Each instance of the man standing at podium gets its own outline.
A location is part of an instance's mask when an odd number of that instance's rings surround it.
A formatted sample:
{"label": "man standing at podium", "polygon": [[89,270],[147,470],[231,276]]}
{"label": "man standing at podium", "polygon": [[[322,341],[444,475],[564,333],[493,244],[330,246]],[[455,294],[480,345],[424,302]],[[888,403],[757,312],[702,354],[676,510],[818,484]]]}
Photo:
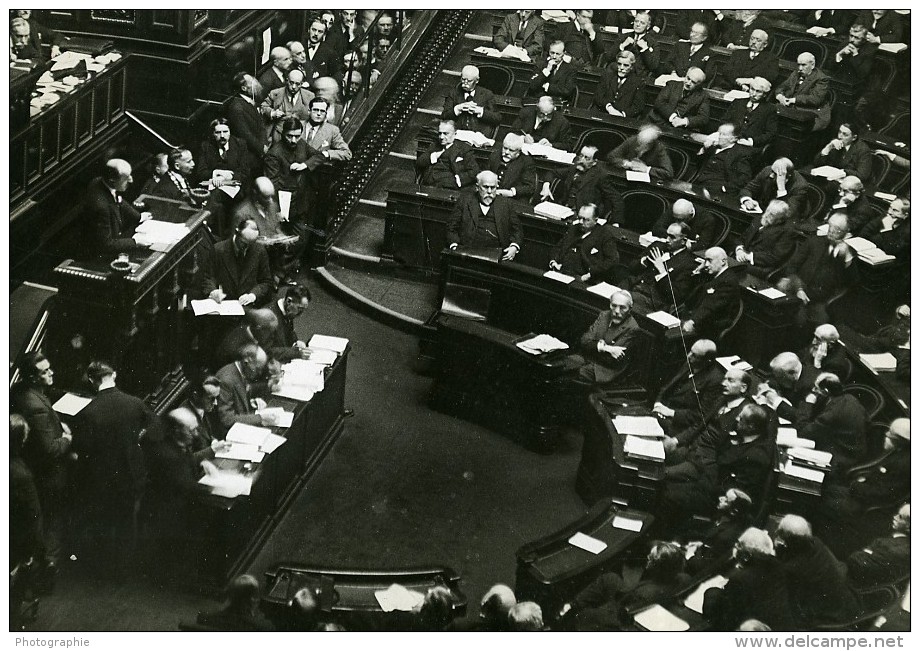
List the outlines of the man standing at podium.
{"label": "man standing at podium", "polygon": [[120,159],[111,159],[106,163],[103,175],[92,180],[89,185],[84,201],[83,232],[85,245],[91,254],[112,254],[138,250],[146,247],[138,243],[136,236],[132,236],[135,228],[139,223],[153,217],[149,212],[139,213],[130,203],[123,200],[122,194],[132,182],[132,167],[127,161]]}
{"label": "man standing at podium", "polygon": [[476,193],[462,193],[452,214],[447,233],[449,245],[452,250],[460,245],[481,248],[495,248],[503,250],[501,260],[512,261],[520,250],[523,238],[520,221],[508,199],[496,196],[498,185],[497,175],[490,171],[482,171],[476,177]]}

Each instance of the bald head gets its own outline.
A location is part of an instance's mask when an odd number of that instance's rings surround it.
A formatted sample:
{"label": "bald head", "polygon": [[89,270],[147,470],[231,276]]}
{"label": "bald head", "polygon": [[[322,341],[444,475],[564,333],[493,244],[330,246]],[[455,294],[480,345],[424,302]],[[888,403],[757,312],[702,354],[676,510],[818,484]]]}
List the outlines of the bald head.
{"label": "bald head", "polygon": [[290,51],[288,48],[281,46],[277,46],[271,50],[271,54],[273,66],[283,71],[287,71],[291,67],[292,61],[292,56]]}
{"label": "bald head", "polygon": [[809,539],[812,537],[812,528],[809,522],[804,518],[798,515],[792,514],[787,514],[779,522],[776,532],[776,541],[783,540],[788,542],[790,538]]}
{"label": "bald head", "polygon": [[132,166],[125,160],[116,158],[108,160],[105,165],[104,175],[103,177],[107,185],[118,192],[124,192],[132,180]]}
{"label": "bald head", "polygon": [[254,186],[257,194],[264,199],[272,199],[275,195],[275,189],[270,179],[263,176],[255,179]]}
{"label": "bald head", "polygon": [[699,67],[690,67],[687,72],[684,84],[684,89],[690,91],[700,86],[706,81],[706,75]]}
{"label": "bald head", "polygon": [[691,347],[690,352],[693,358],[700,360],[710,361],[714,358],[717,351],[717,347],[714,341],[707,339],[698,339]]}
{"label": "bald head", "polygon": [[717,276],[721,271],[728,267],[728,256],[724,249],[720,247],[713,247],[706,250],[704,255],[705,267],[708,273],[713,276]]}
{"label": "bald head", "polygon": [[833,343],[839,341],[839,333],[836,327],[831,324],[822,324],[815,329],[814,338],[820,342],[829,343]]}
{"label": "bald head", "polygon": [[490,588],[481,600],[480,611],[480,618],[490,623],[498,625],[506,623],[508,614],[516,603],[516,598],[514,593],[509,586],[502,584],[496,584]]}
{"label": "bald head", "polygon": [[675,201],[672,207],[672,214],[676,221],[691,222],[695,214],[695,208],[689,200],[681,198]]}

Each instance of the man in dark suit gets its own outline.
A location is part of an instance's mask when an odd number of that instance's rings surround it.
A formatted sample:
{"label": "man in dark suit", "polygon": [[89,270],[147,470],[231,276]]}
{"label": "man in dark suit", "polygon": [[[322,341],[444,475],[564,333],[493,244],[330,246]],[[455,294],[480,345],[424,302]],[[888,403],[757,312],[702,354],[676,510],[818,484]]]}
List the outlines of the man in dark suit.
{"label": "man in dark suit", "polygon": [[542,95],[536,106],[525,106],[521,111],[512,128],[512,132],[523,133],[526,144],[539,144],[565,150],[569,149],[571,142],[571,132],[568,120],[562,113],[556,110],[555,101],[551,95]]}
{"label": "man in dark suit", "polygon": [[572,355],[566,365],[578,369],[578,375],[581,380],[590,384],[611,385],[644,361],[639,358],[637,349],[642,330],[631,314],[632,298],[629,292],[620,290],[613,293],[610,298],[610,310],[602,312],[586,333],[580,339],[581,355]]}
{"label": "man in dark suit", "polygon": [[489,170],[496,174],[498,181],[497,195],[509,198],[515,198],[521,201],[530,202],[535,190],[536,173],[534,164],[530,156],[522,153],[524,138],[517,134],[508,132],[499,148],[494,149],[490,155],[489,162]]}
{"label": "man in dark suit", "polygon": [[494,36],[494,47],[500,51],[511,45],[525,49],[531,60],[536,61],[542,57],[544,40],[544,21],[535,10],[519,10],[506,16],[501,25]]}
{"label": "man in dark suit", "polygon": [[674,179],[674,172],[672,163],[664,145],[660,141],[661,129],[654,125],[644,125],[639,130],[637,134],[628,138],[609,153],[607,159],[612,166],[629,171],[647,172],[652,180],[665,181]]}
{"label": "man in dark suit", "polygon": [[651,411],[659,418],[666,433],[671,435],[702,425],[706,415],[713,410],[720,401],[723,394],[722,382],[724,374],[722,368],[716,361],[717,347],[712,340],[700,339],[693,343],[687,356],[686,364],[666,383],[660,388]]}
{"label": "man in dark suit", "polygon": [[675,43],[670,56],[661,66],[660,72],[664,74],[672,73],[684,77],[692,66],[708,72],[711,68],[711,45],[708,28],[704,23],[698,22],[691,26],[688,40],[682,39]]}
{"label": "man in dark suit", "polygon": [[327,41],[325,38],[327,27],[320,18],[315,18],[310,25],[308,32],[308,38],[305,44],[305,52],[306,56],[303,65],[306,80],[311,83],[319,77],[337,77],[342,64],[342,58],[337,54],[334,42]]}
{"label": "man in dark suit", "polygon": [[776,135],[778,118],[776,106],[766,101],[772,86],[766,79],[761,77],[755,77],[749,84],[749,99],[733,99],[722,121],[735,124],[740,144],[749,147],[760,149],[772,143]]}
{"label": "man in dark suit", "polygon": [[39,560],[47,565],[50,574],[55,574],[60,558],[63,529],[65,496],[68,484],[67,475],[68,456],[72,441],[70,429],[58,416],[47,393],[54,381],[54,372],[48,359],[39,350],[25,354],[19,365],[21,381],[12,387],[10,409],[26,419],[29,432],[21,455],[31,471],[37,488],[43,523],[42,543],[44,558]]}
{"label": "man in dark suit", "polygon": [[846,216],[850,233],[860,232],[875,216],[875,212],[869,202],[865,189],[865,185],[857,176],[849,175],[840,180],[838,191],[839,198],[829,209],[823,221],[827,224],[831,216],[838,213]]}
{"label": "man in dark suit", "polygon": [[631,25],[633,33],[621,33],[616,44],[616,51],[620,53],[627,52],[631,53],[635,59],[633,67],[634,72],[643,82],[651,74],[657,72],[660,64],[660,51],[658,37],[652,29],[652,20],[649,13],[640,11],[636,13]]}
{"label": "man in dark suit", "polygon": [[737,137],[734,123],[725,123],[719,127],[715,143],[708,147],[708,141],[701,150],[702,155],[697,173],[693,179],[694,183],[717,195],[736,196],[752,175],[750,163],[751,151],[737,145]]}
{"label": "man in dark suit", "polygon": [[[10,474],[9,515],[12,526],[10,530],[9,557],[12,578],[12,569],[18,565],[34,561],[41,563],[45,554],[45,549],[41,503],[34,476],[23,456],[23,448],[29,437],[30,429],[24,417],[16,413],[10,413],[9,464]],[[18,605],[11,593],[11,614],[15,613]],[[11,587],[15,585],[11,580]]]}
{"label": "man in dark suit", "polygon": [[903,26],[901,17],[894,11],[883,9],[875,9],[873,10],[862,10],[857,17],[855,23],[863,25],[868,29],[869,33],[867,39],[870,43],[876,44],[885,43],[898,43],[903,42]]}
{"label": "man in dark suit", "polygon": [[611,279],[609,275],[613,268],[619,261],[619,257],[614,234],[606,226],[598,224],[597,205],[589,203],[580,207],[578,211],[579,223],[571,225],[557,246],[549,263],[550,269],[577,277],[583,282],[595,283]]}
{"label": "man in dark suit", "polygon": [[885,216],[875,218],[868,222],[854,234],[869,240],[885,252],[902,260],[909,259],[910,253],[910,200],[898,197],[892,201]]}
{"label": "man in dark suit", "polygon": [[218,416],[222,427],[227,431],[236,423],[258,426],[272,426],[277,424],[277,417],[273,414],[257,414],[257,410],[265,406],[264,398],[273,390],[276,380],[271,378],[265,379],[266,369],[268,360],[265,352],[257,343],[251,341],[242,343],[236,352],[234,361],[220,368],[216,373],[221,388],[218,400]]}
{"label": "man in dark suit", "polygon": [[269,265],[273,276],[280,282],[286,282],[297,272],[306,242],[302,222],[287,220],[282,221],[279,211],[279,204],[274,186],[267,177],[259,177],[254,181],[253,190],[248,198],[237,205],[233,211],[232,224],[239,224],[246,220],[255,221],[259,232],[258,243],[266,247],[269,257]]}
{"label": "man in dark suit", "polygon": [[776,90],[776,98],[780,105],[786,107],[791,107],[811,113],[815,115],[815,122],[811,131],[820,131],[827,127],[831,118],[831,98],[829,92],[829,77],[822,71],[816,68],[816,58],[811,52],[803,52],[797,58],[797,71],[793,72]]}
{"label": "man in dark suit", "polygon": [[844,383],[848,379],[847,374],[852,370],[847,358],[846,351],[840,341],[840,336],[836,327],[831,324],[822,324],[816,327],[811,344],[806,348],[799,352],[798,356],[802,362],[802,370],[801,379],[803,383],[809,383],[813,385],[818,376],[823,372],[830,372],[836,374]]}
{"label": "man in dark suit", "polygon": [[593,22],[594,12],[589,9],[577,10],[574,20],[563,25],[558,31],[558,37],[565,45],[565,51],[571,55],[572,59],[581,64],[594,64],[603,51],[603,42]]}
{"label": "man in dark suit", "polygon": [[692,275],[698,264],[696,257],[687,246],[690,228],[686,223],[675,221],[668,225],[665,236],[667,240],[666,248],[664,252],[657,246],[650,247],[645,255],[639,261],[640,270],[632,278],[632,291],[635,301],[635,310],[642,314],[660,310],[668,310],[673,306],[680,306],[685,302],[696,282],[696,276]]}
{"label": "man in dark suit", "polygon": [[337,24],[342,33],[343,41],[346,47],[346,51],[354,48],[362,38],[365,31],[364,27],[357,22],[357,10],[346,10],[340,10],[340,20]]}
{"label": "man in dark suit", "polygon": [[796,353],[785,351],[776,355],[769,363],[770,374],[767,381],[762,383],[758,386],[753,398],[758,404],[768,407],[774,411],[777,416],[795,423],[798,417],[800,407],[813,386],[803,378],[803,366]]}
{"label": "man in dark suit", "polygon": [[513,260],[519,251],[523,240],[520,221],[511,202],[503,197],[497,197],[498,181],[496,175],[490,171],[484,171],[477,174],[475,192],[466,192],[461,195],[452,213],[447,232],[447,236],[450,248],[454,249],[460,245],[481,248],[496,248],[502,250],[502,260]]}
{"label": "man in dark suit", "polygon": [[203,267],[202,294],[218,302],[228,297],[237,300],[244,306],[260,307],[270,300],[274,288],[266,248],[256,241],[259,235],[258,226],[253,219],[244,219],[236,227],[232,237],[215,244],[208,261]]}
{"label": "man in dark suit", "polygon": [[681,327],[686,334],[710,339],[717,342],[723,330],[729,326],[736,315],[741,299],[741,291],[737,272],[729,268],[727,255],[721,247],[713,247],[705,251],[704,260],[701,267],[712,277],[697,288],[689,298],[685,307],[690,310],[690,318],[685,320]]}
{"label": "man in dark suit", "polygon": [[494,106],[494,94],[488,89],[478,86],[480,75],[478,68],[471,65],[462,67],[460,82],[445,98],[441,116],[443,120],[453,120],[459,129],[481,132],[489,136],[502,119]]}
{"label": "man in dark suit", "polygon": [[910,574],[910,503],[904,503],[898,510],[892,519],[890,535],[877,538],[864,548],[854,552],[847,558],[848,576],[850,583],[861,588],[869,588],[899,581]]}
{"label": "man in dark suit", "polygon": [[442,120],[438,126],[438,144],[433,144],[428,151],[421,153],[416,159],[416,170],[421,184],[454,190],[472,185],[479,171],[479,167],[472,149],[469,145],[461,141],[456,141],[456,126],[452,120]]}
{"label": "man in dark suit", "polygon": [[853,122],[844,122],[838,128],[837,137],[824,146],[813,161],[813,166],[817,167],[826,165],[841,169],[849,176],[857,176],[864,184],[871,184],[873,180],[871,177],[873,152],[860,138],[860,130]]}
{"label": "man in dark suit", "polygon": [[85,512],[90,537],[98,540],[87,551],[101,552],[99,560],[111,566],[116,575],[124,575],[130,568],[135,539],[136,515],[147,477],[140,442],[146,434],[154,429],[156,416],[141,399],[122,392],[116,386],[117,373],[110,365],[96,361],[88,366],[86,376],[97,394],[92,402],[80,412],[73,447],[84,469],[82,476],[85,482]]}
{"label": "man in dark suit", "polygon": [[310,352],[303,340],[299,337],[294,327],[295,320],[306,311],[312,298],[307,286],[297,284],[284,287],[281,298],[272,302],[267,307],[277,316],[278,326],[272,334],[271,341],[267,343],[266,351],[270,358],[285,363],[296,358],[309,359]]}
{"label": "man in dark suit", "polygon": [[736,10],[735,18],[724,25],[721,40],[722,45],[730,49],[742,48],[746,47],[755,31],[765,32],[772,27],[771,22],[762,14],[762,10],[745,10]]}
{"label": "man in dark suit", "polygon": [[170,151],[168,155],[168,170],[154,192],[158,196],[177,201],[182,201],[193,207],[199,207],[199,200],[191,192],[194,182],[195,161],[190,150],[182,148],[177,148]]}
{"label": "man in dark suit", "polygon": [[761,210],[775,199],[781,199],[789,205],[789,216],[792,221],[799,222],[809,217],[805,213],[807,205],[807,182],[803,176],[795,170],[792,161],[787,158],[779,158],[769,166],[765,167],[743,188],[739,202],[742,208],[747,211],[754,211]]}
{"label": "man in dark suit", "polygon": [[748,90],[752,80],[757,77],[765,78],[770,84],[774,84],[779,74],[779,62],[777,56],[768,50],[769,36],[766,32],[760,29],[755,29],[751,34],[749,42],[749,48],[741,48],[732,52],[727,63],[723,67],[716,79],[716,84],[718,88]]}
{"label": "man in dark suit", "polygon": [[836,374],[822,371],[815,381],[813,389],[804,401],[796,425],[800,437],[814,441],[816,449],[832,453],[835,471],[844,471],[862,460],[866,454],[866,429],[868,422],[866,410],[855,396],[843,393],[843,384]]}
{"label": "man in dark suit", "polygon": [[257,107],[257,101],[261,101],[262,93],[261,85],[253,76],[243,73],[238,73],[233,77],[232,84],[237,90],[237,94],[230,97],[224,102],[223,110],[232,131],[245,142],[250,155],[250,167],[254,174],[261,165],[262,157],[267,148],[267,144],[263,122]]}
{"label": "man in dark suit", "polygon": [[660,125],[668,124],[675,128],[684,128],[694,131],[700,131],[708,126],[710,109],[708,96],[703,86],[707,76],[700,68],[692,67],[686,72],[686,78],[682,81],[670,81],[659,93],[649,114],[649,119],[654,123]]}
{"label": "man in dark suit", "polygon": [[560,39],[550,44],[546,58],[542,60],[534,60],[536,70],[530,80],[527,92],[527,96],[540,96],[547,94],[559,101],[569,102],[575,97],[577,64],[566,60],[565,45]]}
{"label": "man in dark suit", "polygon": [[645,107],[644,97],[645,89],[645,83],[643,77],[634,71],[635,61],[635,55],[628,51],[623,51],[617,57],[615,69],[608,69],[603,72],[601,79],[593,98],[593,112],[598,115],[611,115],[630,118],[638,118],[644,113]]}
{"label": "man in dark suit", "polygon": [[850,28],[848,42],[835,54],[833,71],[838,76],[852,81],[859,95],[864,95],[866,91],[865,85],[870,82],[873,87],[877,87],[877,83],[870,79],[873,68],[878,46],[867,41],[867,28],[861,24],[855,24]]}
{"label": "man in dark suit", "polygon": [[112,254],[145,249],[141,238],[132,235],[135,227],[141,222],[153,216],[149,213],[139,213],[130,203],[123,200],[122,194],[133,180],[131,165],[122,159],[110,159],[106,164],[103,176],[97,177],[90,182],[83,203],[83,221],[82,226],[84,243],[91,254]]}
{"label": "man in dark suit", "polygon": [[[226,118],[221,117],[211,121],[210,126],[210,137],[201,142],[196,162],[194,180],[200,182],[210,180],[215,187],[219,187],[230,180],[244,186],[250,181],[250,160],[243,140],[232,134],[229,122]],[[227,174],[215,175],[215,170],[223,170],[232,174]]]}
{"label": "man in dark suit", "polygon": [[[314,184],[309,182],[310,172],[327,160],[322,154],[303,138],[304,127],[300,120],[292,117],[284,120],[281,127],[282,139],[270,147],[265,156],[265,173],[277,191],[286,191],[292,193],[289,211],[289,217],[293,226],[305,224],[310,207],[314,203],[315,189]],[[298,233],[302,234],[303,229],[299,228]]]}
{"label": "man in dark suit", "polygon": [[558,179],[555,189],[551,190],[551,183],[547,180],[540,191],[541,202],[549,199],[575,210],[588,203],[597,204],[599,216],[608,217],[616,223],[623,215],[623,200],[615,185],[605,165],[597,159],[597,148],[593,146],[584,146],[576,157],[572,165],[555,172],[555,178]]}
{"label": "man in dark suit", "polygon": [[721,237],[723,229],[722,223],[710,213],[702,208],[697,208],[693,203],[686,199],[682,198],[675,200],[670,213],[664,213],[652,226],[651,231],[656,237],[667,238],[669,226],[677,222],[682,223],[687,227],[686,238],[691,241],[690,246],[695,250],[705,249],[720,244],[716,241]]}
{"label": "man in dark suit", "polygon": [[783,200],[772,200],[760,217],[755,216],[750,226],[738,241],[734,251],[736,260],[744,265],[747,272],[758,277],[765,278],[789,259],[795,250],[796,234],[788,225],[789,207]]}
{"label": "man in dark suit", "polygon": [[267,96],[273,90],[284,87],[286,73],[292,67],[293,59],[290,50],[283,46],[278,46],[271,49],[272,66],[259,76],[258,81],[261,86],[262,94],[260,100]]}

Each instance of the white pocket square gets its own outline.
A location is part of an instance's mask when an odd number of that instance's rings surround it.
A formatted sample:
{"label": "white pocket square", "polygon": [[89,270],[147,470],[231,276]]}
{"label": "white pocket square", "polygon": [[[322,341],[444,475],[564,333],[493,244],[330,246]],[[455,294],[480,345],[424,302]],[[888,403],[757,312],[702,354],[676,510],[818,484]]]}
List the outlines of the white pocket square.
{"label": "white pocket square", "polygon": [[708,289],[707,290],[707,294],[713,294],[715,290],[713,289],[715,288],[710,288]]}
{"label": "white pocket square", "polygon": [[597,248],[592,248],[590,252],[591,255],[597,254],[599,252]]}
{"label": "white pocket square", "polygon": [[455,160],[458,162],[462,161],[463,159],[463,157],[459,157]]}

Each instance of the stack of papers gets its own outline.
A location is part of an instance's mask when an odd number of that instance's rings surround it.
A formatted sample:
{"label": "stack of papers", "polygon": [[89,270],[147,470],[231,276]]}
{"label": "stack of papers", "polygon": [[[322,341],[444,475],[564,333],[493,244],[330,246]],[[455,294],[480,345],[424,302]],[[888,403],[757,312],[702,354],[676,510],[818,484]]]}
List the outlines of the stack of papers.
{"label": "stack of papers", "polygon": [[769,287],[756,292],[770,299],[776,299],[783,298],[787,295],[785,293],[773,287]]}
{"label": "stack of papers", "polygon": [[810,173],[814,176],[823,177],[831,181],[839,180],[845,177],[846,175],[844,170],[831,166],[826,165],[813,168]]}
{"label": "stack of papers", "polygon": [[634,615],[634,620],[638,625],[647,630],[653,632],[679,632],[686,631],[690,628],[688,623],[682,619],[674,615],[659,604],[656,604]]}
{"label": "stack of papers", "polygon": [[570,22],[568,15],[562,10],[542,10],[541,16],[544,21],[565,22]]}
{"label": "stack of papers", "polygon": [[349,342],[347,338],[336,337],[318,334],[314,334],[308,343],[308,347],[315,350],[318,349],[333,351],[341,355],[345,350]]}
{"label": "stack of papers", "polygon": [[200,300],[192,300],[191,305],[195,316],[208,315],[231,316],[241,316],[245,314],[245,310],[238,300],[224,300],[219,303],[209,298]]}
{"label": "stack of papers", "polygon": [[480,46],[476,48],[475,47],[474,52],[487,56],[499,58],[502,56],[501,52],[495,48],[487,46]]}
{"label": "stack of papers", "polygon": [[665,457],[665,452],[662,440],[628,435],[627,434],[624,445],[624,452],[630,457],[652,461],[664,461]]}
{"label": "stack of papers", "polygon": [[875,191],[874,196],[885,201],[889,202],[893,201],[898,197],[894,194],[888,193],[880,191]]}
{"label": "stack of papers", "polygon": [[215,453],[215,458],[231,459],[259,463],[263,460],[265,453],[261,451],[257,445],[235,442],[231,442],[229,447],[221,450]]}
{"label": "stack of papers", "polygon": [[667,328],[679,327],[681,323],[680,319],[664,311],[657,311],[648,314],[647,317]]}
{"label": "stack of papers", "polygon": [[540,334],[530,339],[516,343],[516,346],[528,353],[536,355],[557,350],[564,350],[569,348],[568,344],[548,334]]}
{"label": "stack of papers", "polygon": [[560,220],[564,220],[575,215],[574,211],[569,207],[548,201],[544,201],[534,206],[534,212],[536,215],[551,219]]}
{"label": "stack of papers", "polygon": [[536,143],[528,144],[525,143],[522,147],[522,152],[531,156],[546,158],[546,159],[564,164],[571,164],[574,160],[576,154],[547,145],[541,145]]}
{"label": "stack of papers", "polygon": [[313,363],[325,366],[330,366],[335,363],[338,355],[335,351],[318,348],[316,349],[309,349],[309,353],[308,360]]}
{"label": "stack of papers", "polygon": [[782,469],[784,475],[807,482],[820,484],[824,482],[825,473],[820,470],[811,468],[807,468],[797,464],[795,464],[791,459],[786,462]]}
{"label": "stack of papers", "polygon": [[[293,421],[294,413],[286,411],[283,407],[267,407],[265,408],[256,410],[256,414],[262,416],[269,416],[273,417],[276,423],[275,427],[281,427],[286,428],[290,427]],[[271,452],[274,448],[267,451],[263,445],[263,451]],[[254,428],[257,429],[265,429],[263,428]]]}
{"label": "stack of papers", "polygon": [[832,460],[833,455],[825,451],[800,447],[792,447],[787,450],[788,457],[812,466],[820,468],[829,468]]}
{"label": "stack of papers", "polygon": [[877,265],[892,261],[896,259],[896,257],[886,253],[877,247],[875,248],[863,251],[858,254],[859,259],[871,265]]}
{"label": "stack of papers", "polygon": [[684,601],[684,605],[698,613],[703,614],[703,604],[705,592],[710,588],[724,588],[728,583],[728,579],[721,575],[716,575],[702,582]]}
{"label": "stack of papers", "polygon": [[889,352],[878,354],[859,354],[861,362],[876,372],[890,372],[896,370],[897,362],[896,358]]}
{"label": "stack of papers", "polygon": [[630,170],[626,170],[626,180],[636,182],[650,183],[651,179],[650,175],[648,171],[642,172]]}
{"label": "stack of papers", "polygon": [[282,366],[282,375],[280,384],[272,394],[304,402],[311,400],[315,393],[324,390],[324,372],[326,366],[302,359],[295,359]]}
{"label": "stack of papers", "polygon": [[776,444],[781,447],[798,448],[804,448],[813,449],[816,443],[809,439],[798,438],[796,428],[788,427],[779,426],[777,434]]}
{"label": "stack of papers", "polygon": [[749,372],[749,371],[753,370],[753,366],[736,355],[733,356],[717,357],[716,360],[725,370],[736,369]]}
{"label": "stack of papers", "polygon": [[[266,453],[270,453],[279,447],[285,441],[284,437],[277,436],[268,428],[255,426],[239,423],[235,423],[228,432],[225,440],[232,443],[238,443],[253,446]],[[260,410],[264,412],[268,410]]]}
{"label": "stack of papers", "polygon": [[[660,242],[662,243],[667,241],[666,239],[658,237],[654,235],[649,231],[639,236],[639,242],[641,246],[646,247],[650,246],[656,242]],[[670,255],[666,253],[669,260]]]}
{"label": "stack of papers", "polygon": [[655,79],[654,84],[657,86],[664,86],[670,81],[682,81],[683,77],[676,74],[670,73],[661,75]]}
{"label": "stack of papers", "polygon": [[878,47],[879,50],[894,53],[902,52],[908,48],[908,45],[904,43],[880,43]]}
{"label": "stack of papers", "polygon": [[475,131],[461,129],[456,131],[456,137],[457,139],[477,147],[493,147],[496,141],[487,137],[482,133]]}
{"label": "stack of papers", "polygon": [[214,474],[207,474],[198,481],[199,484],[209,487],[212,494],[217,496],[229,498],[234,498],[240,495],[249,495],[251,490],[252,480],[250,476],[232,472],[218,472]]}
{"label": "stack of papers", "polygon": [[578,532],[568,539],[568,542],[574,546],[578,547],[596,555],[607,549],[607,544],[599,540],[580,532]]}
{"label": "stack of papers", "polygon": [[135,234],[143,236],[140,243],[153,244],[172,244],[179,241],[189,233],[189,229],[184,224],[160,221],[155,219],[150,219],[143,222],[136,227]]}
{"label": "stack of papers", "polygon": [[504,58],[512,58],[527,62],[531,61],[530,57],[525,49],[511,44],[509,44],[505,49],[501,51],[500,56]]}
{"label": "stack of papers", "polygon": [[807,29],[806,32],[815,36],[819,37],[823,37],[829,34],[834,31],[836,31],[830,28],[821,27],[816,25]]}
{"label": "stack of papers", "polygon": [[602,282],[595,285],[588,287],[587,291],[591,292],[609,299],[615,292],[622,291],[617,287],[605,282]]}
{"label": "stack of papers", "polygon": [[741,90],[733,89],[725,94],[723,99],[728,101],[732,101],[736,99],[747,99],[751,96],[749,93]]}
{"label": "stack of papers", "polygon": [[622,416],[617,416],[612,419],[614,425],[618,433],[628,435],[658,439],[664,438],[665,434],[657,418],[650,416]]}
{"label": "stack of papers", "polygon": [[406,612],[410,612],[421,606],[425,596],[421,593],[413,590],[409,590],[403,586],[398,584],[393,584],[385,590],[374,591],[375,596],[379,605],[384,612],[401,611]]}
{"label": "stack of papers", "polygon": [[70,416],[75,416],[93,400],[91,398],[87,398],[68,392],[53,404],[53,409],[58,413]]}
{"label": "stack of papers", "polygon": [[641,532],[643,525],[643,520],[617,515],[614,518],[612,522],[612,526],[619,529],[636,532]]}
{"label": "stack of papers", "polygon": [[561,273],[554,270],[551,270],[544,273],[543,276],[550,279],[567,284],[572,282],[576,279],[572,276],[567,275]]}
{"label": "stack of papers", "polygon": [[52,71],[56,71],[67,70],[75,67],[82,61],[92,61],[92,57],[86,54],[70,51],[66,51],[54,59],[54,63],[51,68]]}

